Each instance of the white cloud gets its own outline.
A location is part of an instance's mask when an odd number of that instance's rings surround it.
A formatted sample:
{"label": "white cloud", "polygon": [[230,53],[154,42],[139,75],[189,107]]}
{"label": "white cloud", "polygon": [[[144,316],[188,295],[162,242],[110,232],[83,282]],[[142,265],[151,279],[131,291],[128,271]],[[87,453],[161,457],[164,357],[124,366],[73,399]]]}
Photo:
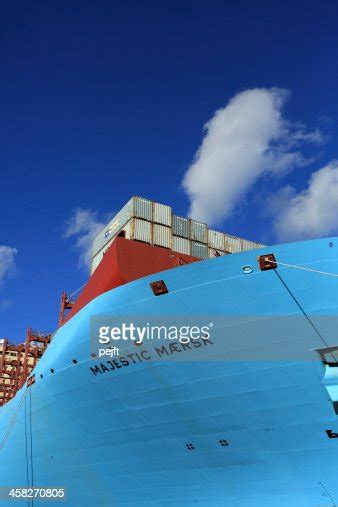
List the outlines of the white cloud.
{"label": "white cloud", "polygon": [[6,277],[15,272],[15,256],[17,253],[17,249],[8,246],[0,245],[0,285]]}
{"label": "white cloud", "polygon": [[189,216],[215,225],[230,216],[235,207],[264,172],[269,171],[280,174],[299,166],[309,163],[299,150],[300,145],[309,142],[319,142],[323,140],[320,131],[308,132],[302,124],[289,122],[283,115],[283,105],[288,95],[288,91],[277,88],[257,88],[244,91],[234,96],[224,108],[218,110],[204,127],[205,135],[192,163],[183,178],[183,186],[190,199],[190,207]]}
{"label": "white cloud", "polygon": [[338,228],[338,161],[335,160],[312,174],[310,178],[306,189],[297,194],[295,190],[290,186],[286,187],[278,194],[276,207],[279,211],[277,217],[275,228],[279,239],[284,241],[291,240],[297,240],[328,236],[337,232]]}
{"label": "white cloud", "polygon": [[93,240],[106,224],[99,221],[97,216],[97,212],[90,209],[82,209],[80,208],[75,210],[72,216],[66,224],[64,236],[65,238],[75,237],[75,247],[79,253],[79,261],[82,266],[89,268],[91,262],[92,250],[92,244]]}

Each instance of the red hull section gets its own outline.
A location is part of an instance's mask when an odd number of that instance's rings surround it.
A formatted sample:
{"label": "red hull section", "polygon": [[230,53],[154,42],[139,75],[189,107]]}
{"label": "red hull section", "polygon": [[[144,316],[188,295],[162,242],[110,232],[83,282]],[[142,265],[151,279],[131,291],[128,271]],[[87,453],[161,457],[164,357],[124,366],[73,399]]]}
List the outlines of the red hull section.
{"label": "red hull section", "polygon": [[82,308],[92,300],[101,294],[121,285],[148,275],[200,260],[199,258],[184,254],[178,253],[168,249],[159,247],[136,241],[126,239],[122,237],[117,237],[104,255],[104,258],[98,266],[70,311],[63,319],[62,323],[66,322]]}

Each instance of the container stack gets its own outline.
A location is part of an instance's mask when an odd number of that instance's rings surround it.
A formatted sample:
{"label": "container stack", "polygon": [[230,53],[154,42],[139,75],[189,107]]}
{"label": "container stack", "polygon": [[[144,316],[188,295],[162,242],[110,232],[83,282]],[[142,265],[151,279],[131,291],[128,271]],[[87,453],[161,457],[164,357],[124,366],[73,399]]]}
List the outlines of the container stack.
{"label": "container stack", "polygon": [[117,235],[121,235],[128,239],[139,241],[170,249],[172,248],[172,211],[170,207],[162,204],[138,197],[132,197],[122,209],[97,236],[94,240],[93,245],[92,272],[96,269],[110,245]]}
{"label": "container stack", "polygon": [[204,259],[252,249],[260,248],[262,245],[207,228],[207,224],[194,220],[174,215],[170,206],[165,205],[139,197],[132,197],[121,210],[95,238],[93,244],[92,267],[91,272],[93,273],[103,258],[105,253],[116,236],[120,235],[128,239],[139,241],[170,249],[176,252],[187,254]]}
{"label": "container stack", "polygon": [[51,335],[47,334],[37,333],[28,328],[25,342],[17,345],[9,343],[8,339],[0,339],[0,406],[2,406],[15,396],[17,392],[25,383],[28,377],[45,351],[51,339]]}
{"label": "container stack", "polygon": [[208,257],[208,248],[207,246],[208,232],[206,224],[198,221],[174,215],[173,216],[173,245],[172,249],[177,252],[183,253],[204,259]]}

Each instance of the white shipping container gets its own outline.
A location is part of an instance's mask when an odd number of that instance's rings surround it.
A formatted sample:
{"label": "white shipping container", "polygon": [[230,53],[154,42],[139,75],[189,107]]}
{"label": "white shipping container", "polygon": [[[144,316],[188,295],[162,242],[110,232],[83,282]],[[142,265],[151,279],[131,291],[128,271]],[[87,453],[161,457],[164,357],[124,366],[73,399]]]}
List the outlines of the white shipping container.
{"label": "white shipping container", "polygon": [[156,223],[171,227],[172,223],[172,210],[170,206],[165,205],[155,202],[153,204],[153,221]]}
{"label": "white shipping container", "polygon": [[225,251],[231,253],[237,253],[241,251],[242,249],[240,238],[235,237],[230,235],[227,235],[226,238],[225,247]]}
{"label": "white shipping container", "polygon": [[172,231],[170,227],[168,227],[161,225],[157,224],[153,224],[153,244],[159,246],[161,246],[167,248],[171,248],[172,246]]}
{"label": "white shipping container", "polygon": [[93,258],[107,243],[111,238],[112,237],[108,231],[109,229],[109,223],[107,227],[107,228],[100,232],[98,236],[96,236],[93,242],[92,255]]}
{"label": "white shipping container", "polygon": [[131,201],[132,201],[132,216],[134,216],[138,218],[141,218],[148,221],[152,221],[153,219],[153,202],[147,199],[142,198],[138,197],[133,197]]}
{"label": "white shipping container", "polygon": [[132,217],[118,232],[115,237],[110,240],[113,241],[118,234],[130,240],[136,240],[144,242],[151,244],[152,242],[152,229],[153,223],[138,218]]}
{"label": "white shipping container", "polygon": [[208,248],[206,244],[198,243],[200,242],[191,241],[191,255],[195,257],[204,258],[204,259],[208,257]]}
{"label": "white shipping container", "polygon": [[226,236],[225,234],[214,230],[209,229],[208,232],[208,246],[221,250],[225,250],[225,246]]}
{"label": "white shipping container", "polygon": [[190,242],[188,239],[176,236],[173,236],[172,240],[173,240],[172,246],[172,250],[176,252],[185,254],[190,255]]}
{"label": "white shipping container", "polygon": [[132,233],[132,239],[148,243],[152,243],[152,225],[150,222],[136,218],[132,219],[131,218],[133,228]]}
{"label": "white shipping container", "polygon": [[93,257],[117,234],[122,227],[126,224],[133,214],[133,197],[127,203],[112,219],[102,231],[98,235],[94,240],[93,245]]}
{"label": "white shipping container", "polygon": [[112,219],[107,225],[96,237],[93,242],[93,256],[107,244],[110,239],[114,237],[129,220],[133,217],[137,217],[145,220],[152,221],[153,217],[153,202],[149,200],[137,197],[132,197],[127,203]]}
{"label": "white shipping container", "polygon": [[262,248],[263,245],[250,241],[251,240],[242,239],[242,245],[243,251],[251,250],[255,249]]}
{"label": "white shipping container", "polygon": [[119,232],[119,233],[127,239],[133,239],[134,221],[135,219],[132,218],[127,222]]}
{"label": "white shipping container", "polygon": [[204,223],[194,220],[190,220],[190,239],[194,241],[197,241],[203,243],[207,243],[207,225]]}
{"label": "white shipping container", "polygon": [[189,220],[189,219],[182,217],[174,215],[172,217],[172,221],[173,235],[178,236],[185,238],[189,238],[190,225]]}

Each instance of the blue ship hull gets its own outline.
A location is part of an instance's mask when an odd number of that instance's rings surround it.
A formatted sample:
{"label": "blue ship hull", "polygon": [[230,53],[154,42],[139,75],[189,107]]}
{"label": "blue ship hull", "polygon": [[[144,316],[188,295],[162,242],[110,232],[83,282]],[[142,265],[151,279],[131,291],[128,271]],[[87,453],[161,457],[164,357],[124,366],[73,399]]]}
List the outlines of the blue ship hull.
{"label": "blue ship hull", "polygon": [[[76,506],[149,505],[259,507],[326,507],[338,505],[338,438],[333,438],[338,430],[338,418],[334,409],[334,402],[325,385],[326,368],[315,349],[338,345],[338,331],[334,324],[338,311],[338,278],[308,270],[338,273],[338,238],[276,246],[195,263],[170,270],[126,284],[96,298],[55,333],[51,344],[35,369],[36,382],[0,409],[0,486],[19,487],[67,487],[68,501],[55,504]],[[99,314],[219,315],[230,317],[229,326],[222,338],[233,352],[232,359],[214,360],[217,344],[196,346],[196,353],[205,355],[205,360],[193,360],[194,349],[183,351],[192,359],[160,361],[134,359],[122,367],[117,361],[105,370],[101,366],[104,360],[90,357],[89,346],[90,316]],[[256,256],[271,252],[282,262],[307,268],[303,270],[280,265],[276,270],[260,272]],[[259,348],[265,344],[272,344],[287,352],[283,358],[260,356]],[[163,278],[170,293],[155,298],[148,283]],[[292,316],[279,336],[280,317]],[[252,266],[252,272],[244,273],[243,266]],[[2,505],[13,505],[12,501],[3,501]],[[139,354],[148,344],[136,349]],[[31,505],[41,504],[37,499]]]}

